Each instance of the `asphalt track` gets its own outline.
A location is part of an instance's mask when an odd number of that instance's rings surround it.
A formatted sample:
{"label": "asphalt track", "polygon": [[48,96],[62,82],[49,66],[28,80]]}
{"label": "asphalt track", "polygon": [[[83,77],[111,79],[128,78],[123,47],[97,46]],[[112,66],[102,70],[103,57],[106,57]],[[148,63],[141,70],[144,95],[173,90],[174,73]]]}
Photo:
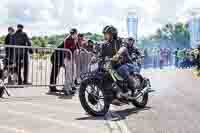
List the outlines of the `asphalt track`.
{"label": "asphalt track", "polygon": [[103,117],[95,118],[87,115],[82,108],[77,97],[67,97],[60,95],[46,95],[47,89],[45,88],[23,88],[9,89],[12,97],[0,99],[0,133],[74,133],[150,133],[200,133],[200,107],[199,103],[200,99],[200,78],[198,78],[193,74],[191,70],[180,70],[168,69],[166,70],[147,70],[143,74],[151,79],[153,88],[157,91],[150,96],[148,107],[144,109],[138,109],[131,105],[120,107],[112,107],[111,110],[105,118]]}

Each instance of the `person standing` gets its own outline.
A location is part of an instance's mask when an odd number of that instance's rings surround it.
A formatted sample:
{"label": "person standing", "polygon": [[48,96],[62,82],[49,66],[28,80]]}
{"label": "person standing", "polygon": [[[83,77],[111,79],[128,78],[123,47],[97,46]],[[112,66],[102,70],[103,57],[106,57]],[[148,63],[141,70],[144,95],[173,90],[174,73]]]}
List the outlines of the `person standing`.
{"label": "person standing", "polygon": [[[64,51],[60,51],[56,50],[52,53],[51,57],[50,61],[51,59],[52,69],[51,67],[50,82],[49,93],[57,92],[58,91],[55,85],[56,85],[56,84],[57,77],[59,73],[61,67],[65,68],[64,61],[65,55]],[[56,47],[59,48],[63,49],[64,47],[64,41],[61,41],[63,42]]]}
{"label": "person standing", "polygon": [[174,64],[177,69],[178,66],[178,52],[179,48],[177,48],[174,52]]}
{"label": "person standing", "polygon": [[[28,48],[33,46],[31,44],[31,43],[28,36],[24,31],[23,33],[24,26],[22,24],[18,24],[17,26],[17,30],[15,34],[14,35],[14,45],[19,46],[27,46],[24,48],[16,48],[14,51],[16,57],[15,57],[17,69],[18,77],[18,84],[20,85],[24,84],[27,85],[31,83],[28,83],[28,72],[29,68],[28,70],[29,64],[29,53],[31,54],[33,53],[32,49]],[[22,80],[21,73],[21,69],[24,68],[23,77],[23,82]]]}
{"label": "person standing", "polygon": [[81,73],[85,73],[86,71],[87,66],[86,68],[87,64],[88,66],[86,59],[87,61],[87,49],[86,51],[87,45],[87,40],[86,42],[85,38],[83,34],[78,34],[78,42],[77,42],[80,49],[81,50],[77,49],[76,48],[76,52],[74,52],[74,55],[76,67],[75,83],[75,84],[79,84],[79,80],[81,75]]}
{"label": "person standing", "polygon": [[71,53],[71,54],[68,52],[66,52],[65,64],[66,72],[66,76],[64,88],[64,93],[67,95],[74,94],[73,90],[71,89],[74,89],[73,83],[74,79],[74,73],[75,63],[77,62],[76,60],[77,58],[75,57],[79,55],[79,53],[80,47],[78,43],[78,33],[77,29],[73,28],[70,31],[70,36],[66,38],[65,42],[64,43],[64,47],[65,49],[69,49]]}
{"label": "person standing", "polygon": [[159,62],[160,66],[160,69],[163,69],[165,60],[166,59],[165,56],[166,58],[165,54],[166,56],[165,49],[161,48],[160,51],[160,64]]}
{"label": "person standing", "polygon": [[73,78],[71,73],[73,73],[73,68],[69,66],[71,66],[74,62],[73,61],[73,54],[75,50],[78,46],[76,45],[77,41],[77,39],[78,31],[75,29],[71,29],[70,32],[69,36],[67,36],[64,40],[57,48],[63,48],[68,49],[72,52],[72,56],[69,52],[61,51],[57,51],[59,50],[54,51],[52,55],[51,54],[52,71],[51,69],[50,82],[49,93],[59,92],[58,91],[56,87],[56,83],[57,77],[59,73],[61,67],[64,67],[66,72],[66,76],[64,90],[64,93],[69,94],[69,92],[70,91],[66,90],[69,89],[70,81],[72,81],[72,77]]}
{"label": "person standing", "polygon": [[[13,51],[14,53],[13,48],[7,47],[5,49],[5,53],[6,55],[4,60],[5,66],[4,70],[5,69],[7,69],[7,66],[13,63],[13,54],[14,56]],[[10,45],[14,45],[14,37],[15,31],[13,27],[9,27],[8,29],[8,33],[5,39],[5,40],[4,44],[8,46]]]}
{"label": "person standing", "polygon": [[90,56],[91,54],[88,50],[88,40],[86,40],[84,36],[83,36],[82,40],[80,37],[79,41],[79,45],[82,49],[80,53],[80,73],[76,76],[79,76],[77,78],[79,79],[81,75],[82,74],[87,72],[88,70],[88,65],[90,60]]}

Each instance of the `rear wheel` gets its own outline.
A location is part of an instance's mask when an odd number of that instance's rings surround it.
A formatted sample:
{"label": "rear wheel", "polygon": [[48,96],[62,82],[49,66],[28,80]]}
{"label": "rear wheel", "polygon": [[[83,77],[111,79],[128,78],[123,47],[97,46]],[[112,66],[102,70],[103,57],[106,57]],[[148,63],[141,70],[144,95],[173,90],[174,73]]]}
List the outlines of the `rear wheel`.
{"label": "rear wheel", "polygon": [[149,97],[148,93],[145,93],[144,95],[139,98],[140,99],[134,100],[132,101],[133,105],[139,108],[145,108],[148,102],[148,95]]}
{"label": "rear wheel", "polygon": [[87,80],[89,81],[82,81],[85,83],[82,83],[79,92],[79,98],[82,106],[87,113],[93,116],[105,116],[106,114],[109,110],[110,105],[107,94],[106,93],[102,88],[101,90],[99,83],[96,81],[92,81]]}

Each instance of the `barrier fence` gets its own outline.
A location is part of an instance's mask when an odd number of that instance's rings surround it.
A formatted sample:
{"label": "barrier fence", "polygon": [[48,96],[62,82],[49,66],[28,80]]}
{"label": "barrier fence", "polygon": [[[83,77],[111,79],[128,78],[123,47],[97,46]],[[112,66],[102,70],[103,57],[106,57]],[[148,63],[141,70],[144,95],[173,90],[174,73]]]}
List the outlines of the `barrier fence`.
{"label": "barrier fence", "polygon": [[[37,47],[37,48],[25,46],[20,46],[0,45],[0,63],[1,61],[0,70],[0,79],[2,79],[7,87],[19,87],[23,86],[38,87],[60,87],[69,88],[73,85],[74,81],[80,77],[82,73],[87,73],[90,69],[89,64],[91,59],[94,54],[83,49],[75,51],[74,53],[67,49],[49,48],[45,48]],[[163,59],[162,58],[159,53],[156,55],[151,55],[144,57],[142,64],[142,68],[161,68],[165,66],[172,66],[176,64],[176,60],[174,55],[172,54]]]}
{"label": "barrier fence", "polygon": [[73,57],[71,51],[67,49],[63,49],[43,48],[38,48],[22,46],[8,46],[4,45],[0,47],[1,51],[0,50],[1,70],[1,79],[4,80],[5,84],[8,87],[25,86],[36,86],[34,87],[42,86],[46,87],[47,86],[64,86],[66,81],[66,77],[68,78],[69,82],[73,83],[73,64],[71,58]]}

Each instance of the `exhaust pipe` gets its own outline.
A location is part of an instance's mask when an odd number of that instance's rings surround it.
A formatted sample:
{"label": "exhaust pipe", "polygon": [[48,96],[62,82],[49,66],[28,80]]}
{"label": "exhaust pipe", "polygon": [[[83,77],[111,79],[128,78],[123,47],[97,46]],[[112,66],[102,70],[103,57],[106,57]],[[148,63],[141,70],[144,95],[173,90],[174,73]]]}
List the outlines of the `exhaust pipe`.
{"label": "exhaust pipe", "polygon": [[150,88],[148,87],[146,87],[140,92],[139,93],[136,97],[135,99],[137,100],[138,99],[150,90]]}
{"label": "exhaust pipe", "polygon": [[147,79],[147,86],[140,92],[139,93],[136,97],[136,101],[138,99],[146,93],[150,93],[156,91],[152,89],[151,86],[149,79]]}

